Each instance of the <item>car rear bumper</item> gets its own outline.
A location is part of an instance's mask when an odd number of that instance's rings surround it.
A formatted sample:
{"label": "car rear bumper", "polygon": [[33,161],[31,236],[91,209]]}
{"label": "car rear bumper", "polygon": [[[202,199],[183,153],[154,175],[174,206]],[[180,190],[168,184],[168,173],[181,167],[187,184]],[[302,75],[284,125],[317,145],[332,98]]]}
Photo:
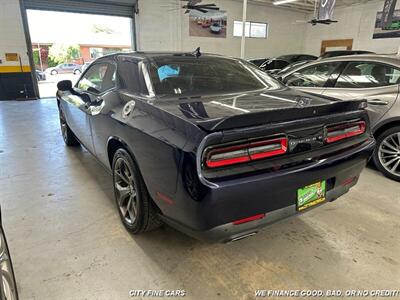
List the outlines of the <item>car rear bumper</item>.
{"label": "car rear bumper", "polygon": [[[299,214],[296,206],[297,198],[297,190],[308,185],[325,180],[327,181],[326,202],[331,202],[349,191],[349,189],[357,183],[360,174],[373,151],[375,143],[371,138],[350,151],[317,161],[305,166],[273,172],[251,176],[246,176],[216,184],[210,188],[204,199],[185,208],[180,215],[181,219],[162,216],[165,222],[189,235],[202,240],[225,242],[239,239],[255,233],[262,227],[293,215]],[[262,214],[266,214],[260,219],[236,225],[232,222]]]}

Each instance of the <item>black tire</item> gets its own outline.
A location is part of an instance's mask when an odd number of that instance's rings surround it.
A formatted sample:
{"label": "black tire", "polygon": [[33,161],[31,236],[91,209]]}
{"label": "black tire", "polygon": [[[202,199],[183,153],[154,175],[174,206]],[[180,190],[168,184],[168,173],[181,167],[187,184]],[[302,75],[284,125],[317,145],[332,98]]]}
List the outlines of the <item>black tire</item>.
{"label": "black tire", "polygon": [[115,152],[112,165],[114,193],[117,206],[121,220],[127,230],[134,234],[138,234],[156,229],[163,224],[159,218],[156,206],[151,199],[137,165],[129,154],[125,149],[121,148]]}
{"label": "black tire", "polygon": [[69,127],[66,121],[65,116],[61,109],[59,109],[59,115],[61,132],[63,139],[66,145],[71,147],[80,145],[79,141]]}
{"label": "black tire", "polygon": [[[396,126],[386,130],[379,135],[376,140],[376,146],[373,155],[373,160],[376,167],[387,177],[396,181],[400,181],[400,126]],[[397,151],[395,150],[397,147]]]}
{"label": "black tire", "polygon": [[76,75],[81,74],[81,71],[79,70],[74,70],[73,74]]}
{"label": "black tire", "polygon": [[53,70],[49,73],[52,75],[56,75],[59,73],[55,70]]}

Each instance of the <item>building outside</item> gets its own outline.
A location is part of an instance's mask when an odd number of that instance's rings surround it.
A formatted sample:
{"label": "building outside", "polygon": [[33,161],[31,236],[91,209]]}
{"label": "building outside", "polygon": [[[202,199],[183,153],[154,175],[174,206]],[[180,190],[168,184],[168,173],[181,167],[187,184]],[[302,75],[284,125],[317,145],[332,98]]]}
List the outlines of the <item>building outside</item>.
{"label": "building outside", "polygon": [[[93,61],[95,59],[101,56],[117,52],[126,51],[131,51],[131,45],[122,44],[118,45],[102,44],[90,44],[78,44],[79,50],[79,56],[71,61],[64,61],[67,63],[71,62],[73,63],[82,64]],[[51,61],[49,62],[49,50],[53,43],[32,42],[32,47],[34,55],[35,67],[38,70],[44,70],[47,68],[52,66]]]}

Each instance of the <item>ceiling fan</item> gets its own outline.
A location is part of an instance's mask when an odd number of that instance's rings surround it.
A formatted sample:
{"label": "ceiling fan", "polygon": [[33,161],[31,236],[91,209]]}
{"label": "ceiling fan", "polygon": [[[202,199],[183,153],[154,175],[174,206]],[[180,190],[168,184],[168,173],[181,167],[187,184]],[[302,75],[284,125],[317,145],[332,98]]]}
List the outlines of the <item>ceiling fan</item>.
{"label": "ceiling fan", "polygon": [[318,20],[314,18],[315,19],[313,19],[309,21],[297,20],[296,23],[299,24],[312,24],[310,25],[314,26],[318,24],[329,25],[333,23],[337,23],[339,21],[333,20],[329,20],[331,19],[325,20]]}
{"label": "ceiling fan", "polygon": [[[186,9],[185,14],[189,13],[191,10],[195,10],[199,11],[203,13],[207,13],[209,10],[213,10],[217,11],[221,9],[215,5],[217,4],[198,4],[202,2],[202,0],[178,0],[182,2],[186,2],[188,3],[180,7],[181,8]],[[174,8],[176,9],[171,9],[173,10],[180,9],[178,8]]]}

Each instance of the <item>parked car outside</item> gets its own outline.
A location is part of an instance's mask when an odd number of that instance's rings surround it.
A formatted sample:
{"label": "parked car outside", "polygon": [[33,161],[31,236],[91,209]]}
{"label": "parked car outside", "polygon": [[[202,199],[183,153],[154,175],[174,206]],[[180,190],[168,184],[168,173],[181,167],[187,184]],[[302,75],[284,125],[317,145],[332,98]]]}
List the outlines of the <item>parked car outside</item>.
{"label": "parked car outside", "polygon": [[400,59],[395,56],[373,55],[354,55],[320,60],[291,70],[280,78],[288,87],[315,94],[332,97],[344,100],[357,99],[366,99],[368,103],[368,109],[372,130],[377,142],[373,157],[376,166],[384,175],[400,182],[400,103],[399,99],[400,69]]}
{"label": "parked car outside", "polygon": [[376,54],[373,52],[362,50],[337,50],[335,51],[328,51],[323,54],[318,58],[320,59],[329,58],[343,56],[353,55],[370,54]]}
{"label": "parked car outside", "polygon": [[73,73],[75,74],[79,74],[83,73],[86,69],[91,63],[92,62],[86,62],[82,65],[78,65],[76,68],[77,69],[74,69]]}
{"label": "parked car outside", "polygon": [[0,300],[18,300],[18,293],[15,278],[13,266],[6,238],[2,224],[1,209],[0,207],[0,281],[1,279],[0,286],[1,284],[0,291]]}
{"label": "parked car outside", "polygon": [[40,70],[35,70],[36,77],[37,81],[44,81],[46,80],[46,76],[45,72],[39,71]]}
{"label": "parked car outside", "polygon": [[371,134],[364,100],[344,101],[311,95],[288,88],[244,60],[208,54],[195,53],[150,53],[116,54],[103,57],[93,62],[74,86],[69,80],[59,82],[57,96],[62,136],[67,146],[83,145],[112,173],[116,202],[122,222],[129,231],[136,234],[157,228],[164,222],[196,238],[220,241],[232,241],[253,235],[262,227],[283,218],[297,214],[317,205],[332,201],[349,191],[356,183],[374,148],[374,140]]}
{"label": "parked car outside", "polygon": [[52,75],[63,74],[67,73],[78,74],[77,69],[78,71],[81,67],[81,65],[73,63],[63,63],[65,64],[60,64],[55,67],[48,68],[45,72],[50,74]]}

